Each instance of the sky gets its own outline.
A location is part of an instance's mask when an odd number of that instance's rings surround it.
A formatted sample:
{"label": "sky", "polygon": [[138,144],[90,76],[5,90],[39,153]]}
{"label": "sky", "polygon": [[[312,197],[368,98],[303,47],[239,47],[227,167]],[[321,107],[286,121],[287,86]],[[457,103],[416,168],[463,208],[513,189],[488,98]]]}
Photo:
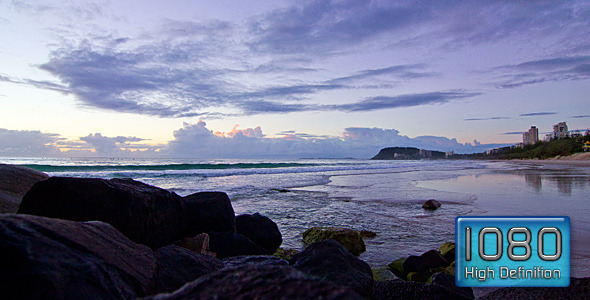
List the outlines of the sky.
{"label": "sky", "polygon": [[0,0],[0,139],[0,156],[75,157],[269,158],[372,157],[383,147],[410,146],[433,150],[472,153],[521,142],[522,132],[534,125],[547,134],[555,123],[566,121],[570,129],[590,128],[590,1],[330,1],[177,1],[12,1]]}

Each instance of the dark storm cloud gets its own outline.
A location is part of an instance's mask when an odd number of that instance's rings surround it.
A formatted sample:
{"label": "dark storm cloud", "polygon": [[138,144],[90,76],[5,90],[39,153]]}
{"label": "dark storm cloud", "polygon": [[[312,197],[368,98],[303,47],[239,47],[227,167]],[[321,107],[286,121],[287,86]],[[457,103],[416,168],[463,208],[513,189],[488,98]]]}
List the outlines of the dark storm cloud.
{"label": "dark storm cloud", "polygon": [[526,117],[538,116],[549,115],[554,115],[558,113],[556,112],[536,112],[532,113],[528,113],[522,114],[519,116]]}
{"label": "dark storm cloud", "polygon": [[417,94],[410,94],[395,96],[385,96],[371,97],[355,103],[327,106],[331,109],[345,111],[368,111],[404,107],[408,107],[431,104],[442,104],[454,100],[476,96],[480,93],[475,93],[463,91],[448,91],[446,92],[436,92]]}

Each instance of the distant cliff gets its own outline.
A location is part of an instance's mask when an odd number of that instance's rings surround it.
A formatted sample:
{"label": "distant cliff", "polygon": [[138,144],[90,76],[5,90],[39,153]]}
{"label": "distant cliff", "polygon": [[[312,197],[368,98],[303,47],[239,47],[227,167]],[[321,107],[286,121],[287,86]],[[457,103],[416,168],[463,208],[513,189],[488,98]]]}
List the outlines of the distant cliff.
{"label": "distant cliff", "polygon": [[440,159],[445,158],[445,153],[439,151],[425,150],[417,148],[411,147],[390,147],[381,149],[379,153],[371,159],[376,160],[406,160],[429,159]]}

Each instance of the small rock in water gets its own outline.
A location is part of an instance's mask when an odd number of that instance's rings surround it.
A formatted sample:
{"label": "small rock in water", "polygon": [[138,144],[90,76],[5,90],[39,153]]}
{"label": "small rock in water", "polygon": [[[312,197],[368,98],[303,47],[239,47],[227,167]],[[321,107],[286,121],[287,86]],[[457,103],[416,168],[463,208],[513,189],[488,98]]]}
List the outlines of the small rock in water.
{"label": "small rock in water", "polygon": [[377,236],[377,233],[367,230],[362,230],[358,233],[360,234],[362,238],[373,238]]}
{"label": "small rock in water", "polygon": [[433,199],[430,199],[424,203],[422,207],[425,209],[430,210],[435,210],[441,207],[441,203]]}

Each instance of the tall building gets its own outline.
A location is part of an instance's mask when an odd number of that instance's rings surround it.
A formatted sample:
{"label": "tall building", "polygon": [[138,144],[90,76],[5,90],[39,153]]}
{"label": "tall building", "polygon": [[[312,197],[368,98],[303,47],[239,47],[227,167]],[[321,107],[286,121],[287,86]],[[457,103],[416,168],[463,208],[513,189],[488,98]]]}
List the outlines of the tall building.
{"label": "tall building", "polygon": [[567,122],[561,122],[554,125],[553,124],[553,129],[552,138],[555,139],[560,139],[564,138],[569,137],[569,133],[567,124],[565,123]]}
{"label": "tall building", "polygon": [[523,133],[523,144],[525,145],[534,144],[538,142],[539,141],[538,128],[535,127],[537,126],[531,126],[531,128],[527,131]]}

